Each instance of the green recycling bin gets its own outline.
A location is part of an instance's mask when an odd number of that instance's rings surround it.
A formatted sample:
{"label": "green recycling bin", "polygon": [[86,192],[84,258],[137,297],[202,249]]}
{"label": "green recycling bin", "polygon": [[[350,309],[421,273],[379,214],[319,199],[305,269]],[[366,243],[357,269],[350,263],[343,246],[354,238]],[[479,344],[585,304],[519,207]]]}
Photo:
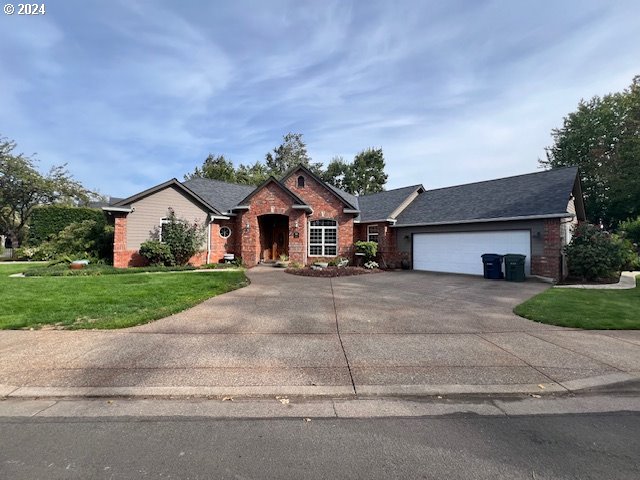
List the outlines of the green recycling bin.
{"label": "green recycling bin", "polygon": [[510,281],[517,282],[521,282],[525,281],[525,265],[526,255],[516,254],[507,254],[504,256],[505,272],[505,280]]}

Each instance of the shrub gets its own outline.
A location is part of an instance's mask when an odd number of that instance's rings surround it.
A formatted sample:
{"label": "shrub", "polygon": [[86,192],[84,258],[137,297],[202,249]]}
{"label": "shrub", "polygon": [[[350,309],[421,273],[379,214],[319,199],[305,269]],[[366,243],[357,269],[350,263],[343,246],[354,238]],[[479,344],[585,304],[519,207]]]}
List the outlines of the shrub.
{"label": "shrub", "polygon": [[620,233],[627,239],[631,242],[636,245],[636,248],[640,248],[640,216],[634,220],[630,219],[620,224],[619,229]]}
{"label": "shrub", "polygon": [[564,249],[567,256],[568,268],[571,275],[587,280],[595,280],[599,278],[610,278],[615,276],[623,267],[625,260],[624,246],[617,238],[591,224],[584,223],[575,227],[572,240]]}
{"label": "shrub", "polygon": [[87,220],[93,220],[99,225],[106,225],[106,220],[103,212],[97,209],[56,205],[40,206],[34,209],[30,217],[29,224],[29,229],[26,241],[27,245],[32,246],[36,246],[51,239],[62,231],[66,227],[73,223],[80,223]]}
{"label": "shrub", "polygon": [[149,240],[142,243],[139,250],[139,254],[143,257],[153,266],[171,266],[175,265],[175,260],[168,245],[157,240]]}
{"label": "shrub", "polygon": [[365,261],[374,261],[377,254],[378,244],[377,242],[373,242],[357,241],[355,243],[356,251],[359,253],[364,253]]}
{"label": "shrub", "polygon": [[191,257],[199,251],[203,244],[205,239],[205,225],[192,224],[185,220],[177,218],[173,210],[169,209],[167,217],[167,223],[163,224],[161,229],[157,229],[154,234],[155,238],[168,246],[174,261],[176,265],[186,265]]}

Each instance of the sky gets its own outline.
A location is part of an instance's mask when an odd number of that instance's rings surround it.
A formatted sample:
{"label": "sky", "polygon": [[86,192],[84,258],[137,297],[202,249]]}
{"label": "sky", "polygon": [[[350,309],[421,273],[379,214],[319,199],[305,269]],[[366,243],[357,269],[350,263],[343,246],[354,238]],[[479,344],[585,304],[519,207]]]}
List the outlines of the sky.
{"label": "sky", "polygon": [[435,188],[537,171],[546,147],[552,143],[551,130],[561,126],[563,117],[575,110],[580,100],[626,88],[640,71],[640,3],[636,0],[470,1],[302,1],[225,1],[45,0],[46,14],[35,16],[0,14],[0,135],[17,141],[19,151],[36,157],[42,170],[65,162],[70,172],[87,187],[111,196],[128,196],[174,177],[180,179],[203,161],[209,153],[223,154],[237,164],[259,161],[290,132],[302,132],[312,159],[326,164],[337,154],[348,160],[366,147],[383,147],[391,188],[420,183]]}

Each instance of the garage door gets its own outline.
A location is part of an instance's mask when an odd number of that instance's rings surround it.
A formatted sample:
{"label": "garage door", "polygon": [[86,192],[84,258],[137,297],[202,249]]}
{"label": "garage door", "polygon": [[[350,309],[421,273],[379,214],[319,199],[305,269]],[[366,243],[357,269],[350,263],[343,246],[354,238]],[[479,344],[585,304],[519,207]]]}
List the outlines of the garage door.
{"label": "garage door", "polygon": [[510,253],[523,254],[527,256],[525,270],[530,275],[530,232],[526,230],[509,231],[470,232],[464,233],[421,233],[413,235],[413,266],[415,270],[422,270],[440,272],[459,273],[483,275],[483,268],[481,255],[485,253],[505,254]]}

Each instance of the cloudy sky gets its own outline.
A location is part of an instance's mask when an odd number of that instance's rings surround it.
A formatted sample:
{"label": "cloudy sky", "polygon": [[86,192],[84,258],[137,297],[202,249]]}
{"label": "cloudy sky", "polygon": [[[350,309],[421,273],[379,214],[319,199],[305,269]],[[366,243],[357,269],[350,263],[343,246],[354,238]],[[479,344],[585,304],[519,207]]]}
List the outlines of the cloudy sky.
{"label": "cloudy sky", "polygon": [[225,1],[45,0],[46,16],[0,15],[0,135],[17,140],[20,152],[36,153],[43,169],[63,162],[87,186],[113,196],[126,196],[175,176],[180,179],[211,152],[225,155],[237,164],[258,161],[290,131],[303,133],[313,160],[327,163],[334,154],[348,158],[369,145],[384,148],[390,188],[419,183],[431,188],[535,171],[551,140],[550,129],[561,125],[563,116],[574,110],[580,99],[624,89],[640,71],[640,2],[589,0],[491,1],[301,1]]}

